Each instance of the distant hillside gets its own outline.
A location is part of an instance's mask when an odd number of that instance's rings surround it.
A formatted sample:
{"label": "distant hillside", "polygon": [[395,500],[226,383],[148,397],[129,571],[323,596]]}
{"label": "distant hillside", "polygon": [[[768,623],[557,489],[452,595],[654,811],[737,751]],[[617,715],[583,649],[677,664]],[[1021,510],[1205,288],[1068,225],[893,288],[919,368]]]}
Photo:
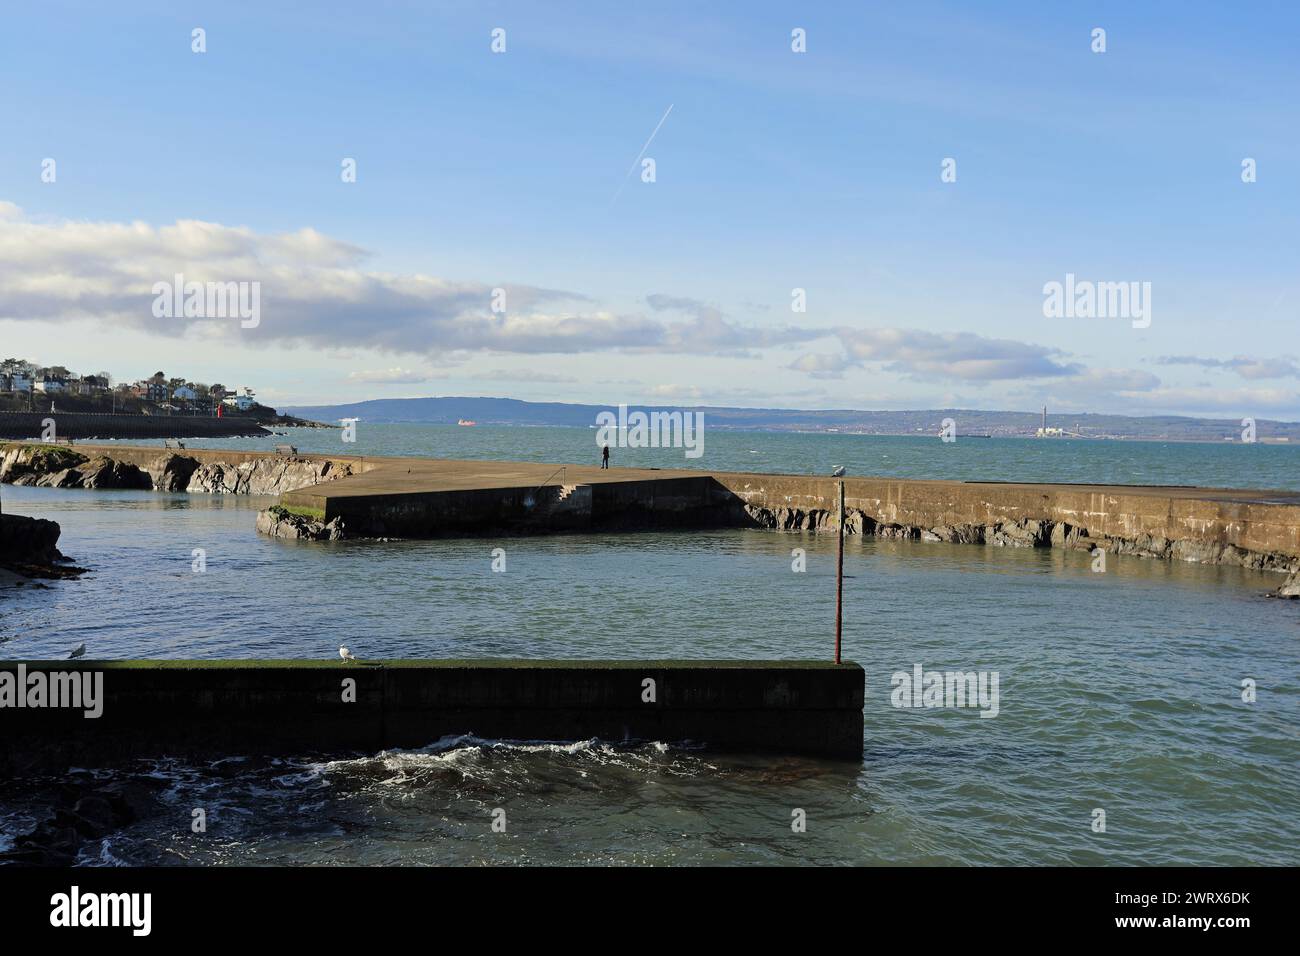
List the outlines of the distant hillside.
{"label": "distant hillside", "polygon": [[[630,406],[630,410],[702,411],[708,428],[722,429],[789,431],[834,431],[897,435],[937,433],[946,417],[955,420],[959,435],[1033,436],[1042,423],[1042,413],[959,409],[884,411],[841,409],[807,410],[664,405],[660,406]],[[472,397],[430,397],[407,399],[379,399],[341,405],[288,407],[281,412],[326,423],[353,417],[372,423],[419,423],[452,424],[464,418],[485,425],[564,426],[584,427],[594,425],[599,411],[614,410],[615,406],[533,402],[504,398]],[[1239,440],[1242,428],[1239,419],[1209,419],[1174,416],[1136,416],[1048,413],[1047,426],[1093,438],[1133,438],[1212,441]],[[1300,423],[1257,419],[1257,436],[1261,441],[1285,439],[1300,443]]]}

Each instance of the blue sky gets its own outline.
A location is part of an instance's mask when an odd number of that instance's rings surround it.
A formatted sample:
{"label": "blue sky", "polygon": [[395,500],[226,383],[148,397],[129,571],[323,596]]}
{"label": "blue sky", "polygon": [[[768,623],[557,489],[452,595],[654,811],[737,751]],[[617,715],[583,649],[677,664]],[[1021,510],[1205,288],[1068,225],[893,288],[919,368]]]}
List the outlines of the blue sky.
{"label": "blue sky", "polygon": [[[439,394],[507,395],[540,400],[891,408],[949,406],[1300,418],[1298,219],[1300,208],[1300,15],[1292,4],[928,4],[260,3],[48,3],[7,10],[0,38],[0,352],[131,379],[160,369],[202,381],[250,385],[275,404]],[[221,318],[158,320],[149,287],[179,271],[198,281],[260,281],[263,313],[255,330]],[[1043,286],[1068,274],[1099,282],[1151,282],[1151,325],[1137,329],[1125,318],[1045,318]],[[634,158],[671,105],[649,149],[657,180],[643,183]],[[491,289],[507,289],[507,311],[491,313]],[[791,52],[791,29],[806,30],[807,53]],[[357,182],[340,181],[343,158],[357,160]],[[207,53],[191,52],[193,28],[206,30]],[[491,52],[491,30],[506,30],[506,53]],[[807,312],[791,311],[793,288],[806,289]],[[941,182],[941,161],[956,159],[956,182]],[[1257,182],[1242,183],[1241,162],[1256,160]],[[44,159],[56,160],[56,182],[41,182]],[[1106,29],[1106,52],[1092,52],[1095,27]]]}

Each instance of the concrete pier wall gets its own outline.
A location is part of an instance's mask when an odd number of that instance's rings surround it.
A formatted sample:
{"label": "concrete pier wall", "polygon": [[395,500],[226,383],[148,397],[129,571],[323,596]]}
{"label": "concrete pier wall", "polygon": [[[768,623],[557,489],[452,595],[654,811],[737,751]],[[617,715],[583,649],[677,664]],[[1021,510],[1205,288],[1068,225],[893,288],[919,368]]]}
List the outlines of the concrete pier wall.
{"label": "concrete pier wall", "polygon": [[[869,479],[845,480],[847,532],[870,533],[1031,546],[1100,547],[1104,550],[1207,563],[1229,563],[1269,570],[1293,570],[1300,565],[1300,496],[1295,493],[1145,486],[1098,486]],[[784,530],[834,530],[837,482],[829,478],[718,474],[722,506],[738,500],[759,524]]]}
{"label": "concrete pier wall", "polygon": [[[301,527],[270,515],[258,525],[265,533],[296,537],[425,537],[584,530],[741,527],[814,532],[835,531],[836,479],[822,476],[632,469],[541,463],[311,455],[281,458],[268,451],[238,452],[209,449],[162,453],[157,447],[77,444],[78,454],[105,456],[143,469],[157,490],[281,495],[280,504],[295,517],[322,527]],[[1291,572],[1300,570],[1300,492],[1183,487],[975,482],[850,477],[845,479],[846,533],[1021,547],[1064,547]],[[0,481],[62,485],[60,475],[8,474],[30,451],[0,445]]]}
{"label": "concrete pier wall", "polygon": [[[1300,493],[1146,486],[1105,486],[846,478],[846,533],[1025,547],[1067,547],[1209,563],[1227,563],[1268,570],[1292,571],[1300,566]],[[543,505],[558,487],[500,486],[492,472],[507,463],[476,462],[483,475],[477,488],[431,470],[411,479],[382,462],[359,483],[354,479],[300,489],[282,496],[285,506],[342,522],[351,536],[429,536],[548,530],[692,527],[755,527],[786,531],[834,532],[838,481],[830,477],[752,474],[631,471],[581,472],[576,476],[590,491],[590,508],[561,515]],[[448,472],[472,463],[446,462]],[[527,506],[534,497],[544,506]]]}
{"label": "concrete pier wall", "polygon": [[[41,661],[25,663],[29,685],[35,672],[75,673],[103,677],[102,716],[87,719],[81,709],[16,708],[4,702],[4,671],[18,678],[18,662],[0,662],[0,766],[11,772],[54,763],[96,765],[139,756],[374,752],[386,748],[423,746],[446,736],[472,734],[488,739],[690,741],[716,750],[795,753],[860,760],[863,741],[864,673],[859,665],[814,662],[666,661],[395,660],[360,662],[264,661]],[[355,702],[344,701],[348,681],[355,681]]]}

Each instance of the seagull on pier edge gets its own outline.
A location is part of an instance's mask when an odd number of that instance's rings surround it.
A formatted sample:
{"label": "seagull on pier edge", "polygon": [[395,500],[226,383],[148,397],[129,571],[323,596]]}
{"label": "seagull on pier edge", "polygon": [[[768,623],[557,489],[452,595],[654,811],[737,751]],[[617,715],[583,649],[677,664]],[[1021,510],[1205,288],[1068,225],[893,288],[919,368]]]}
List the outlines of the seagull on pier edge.
{"label": "seagull on pier edge", "polygon": [[356,662],[356,659],[350,650],[345,646],[339,646],[339,656],[346,661]]}
{"label": "seagull on pier edge", "polygon": [[845,466],[841,465],[842,466],[836,466],[832,472],[832,477],[843,477],[846,472]]}
{"label": "seagull on pier edge", "polygon": [[83,657],[87,648],[83,642],[70,652],[68,658],[69,660]]}

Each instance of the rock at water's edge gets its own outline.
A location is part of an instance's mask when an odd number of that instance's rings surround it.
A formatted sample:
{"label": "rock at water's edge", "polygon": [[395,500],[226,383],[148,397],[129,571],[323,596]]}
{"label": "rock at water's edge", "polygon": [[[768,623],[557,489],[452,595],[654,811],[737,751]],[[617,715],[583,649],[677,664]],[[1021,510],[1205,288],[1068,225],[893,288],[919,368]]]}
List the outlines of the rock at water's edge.
{"label": "rock at water's edge", "polygon": [[62,557],[57,548],[57,542],[61,532],[60,526],[54,521],[10,514],[0,514],[0,561],[10,562],[41,563],[53,562]]}
{"label": "rock at water's edge", "polygon": [[290,512],[278,505],[257,513],[256,528],[258,532],[269,536],[300,540],[342,540],[346,535],[341,517],[324,522]]}
{"label": "rock at water's edge", "polygon": [[1291,574],[1286,582],[1273,593],[1273,596],[1283,598],[1300,599],[1300,569]]}
{"label": "rock at water's edge", "polygon": [[56,547],[61,530],[57,523],[49,520],[9,514],[0,514],[0,567],[26,578],[64,578],[78,576],[86,570],[66,565],[67,560]]}
{"label": "rock at water's edge", "polygon": [[80,487],[91,489],[136,489],[147,490],[153,488],[153,481],[149,474],[135,465],[111,459],[105,456],[98,456],[75,469],[81,473]]}

